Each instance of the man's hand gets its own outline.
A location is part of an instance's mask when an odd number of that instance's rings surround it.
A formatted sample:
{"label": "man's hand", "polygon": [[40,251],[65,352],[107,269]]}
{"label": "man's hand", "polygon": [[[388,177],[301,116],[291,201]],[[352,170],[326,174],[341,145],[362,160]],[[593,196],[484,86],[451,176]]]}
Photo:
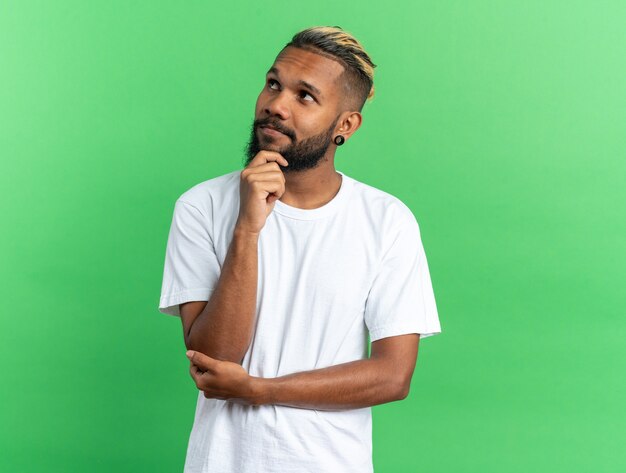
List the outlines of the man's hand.
{"label": "man's hand", "polygon": [[205,397],[226,400],[240,404],[258,406],[270,404],[309,409],[331,411],[362,408],[405,399],[408,395],[412,373],[416,362],[420,334],[411,333],[385,338],[372,342],[372,354],[370,358],[351,361],[316,369],[294,373],[272,378],[250,376],[241,365],[228,361],[217,360],[192,350],[187,352],[192,363],[191,374],[200,390],[204,391]]}
{"label": "man's hand", "polygon": [[255,405],[254,398],[255,400],[252,378],[241,365],[233,362],[217,360],[197,351],[192,350],[188,350],[186,354],[190,361],[190,373],[198,389],[204,392],[205,398],[215,398],[245,405]]}
{"label": "man's hand", "polygon": [[286,181],[280,165],[288,166],[287,160],[277,152],[261,150],[240,173],[240,208],[235,228],[258,235],[264,226],[267,218],[274,208],[276,200],[280,199],[285,192]]}

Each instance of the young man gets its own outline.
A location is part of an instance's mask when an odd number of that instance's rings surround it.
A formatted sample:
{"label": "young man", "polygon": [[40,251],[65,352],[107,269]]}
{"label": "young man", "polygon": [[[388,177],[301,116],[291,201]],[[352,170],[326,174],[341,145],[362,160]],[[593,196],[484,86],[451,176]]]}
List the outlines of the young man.
{"label": "young man", "polygon": [[[361,110],[366,100],[373,96],[373,63],[358,41],[338,27],[313,27],[299,33],[281,50],[269,71],[256,104],[245,168],[199,183],[182,194],[176,202],[166,252],[160,311],[181,317],[191,375],[199,391],[184,472],[223,473],[313,472],[372,473],[371,406],[406,398],[417,357],[419,339],[441,332],[430,276],[417,221],[409,208],[394,196],[349,177],[334,167],[335,149],[351,138],[362,122]],[[372,344],[368,358],[368,334]]]}

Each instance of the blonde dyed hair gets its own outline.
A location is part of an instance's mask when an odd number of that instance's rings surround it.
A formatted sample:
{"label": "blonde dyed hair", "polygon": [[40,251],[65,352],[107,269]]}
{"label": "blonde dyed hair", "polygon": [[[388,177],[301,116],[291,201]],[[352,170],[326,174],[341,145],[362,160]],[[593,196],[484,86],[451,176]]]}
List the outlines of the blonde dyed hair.
{"label": "blonde dyed hair", "polygon": [[342,97],[343,106],[355,110],[362,111],[363,105],[374,97],[374,71],[375,65],[359,41],[350,34],[338,26],[316,26],[300,31],[293,36],[290,42],[284,46],[283,50],[289,46],[308,50],[340,62],[344,66],[344,71],[339,78],[343,91]]}

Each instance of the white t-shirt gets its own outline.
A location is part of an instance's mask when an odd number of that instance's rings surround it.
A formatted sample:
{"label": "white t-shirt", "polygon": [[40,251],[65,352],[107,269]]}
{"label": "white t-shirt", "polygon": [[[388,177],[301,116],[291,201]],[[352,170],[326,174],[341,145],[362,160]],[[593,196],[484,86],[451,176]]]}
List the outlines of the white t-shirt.
{"label": "white t-shirt", "polygon": [[[422,339],[441,332],[427,261],[422,244],[418,224],[411,210],[395,196],[342,174],[341,189],[331,201],[319,208],[302,210],[277,200],[259,236],[258,258],[257,321],[253,339],[241,365],[252,375],[268,378],[327,367],[368,357],[367,336],[372,341],[401,334],[420,333]],[[246,406],[212,398],[208,400],[199,390],[194,420],[189,440],[184,471],[210,473],[369,473],[373,471],[371,407],[330,411],[276,405]],[[167,245],[159,311],[180,317],[178,304],[189,301],[208,300],[219,278],[239,212],[240,169],[197,184],[182,194],[176,202]]]}

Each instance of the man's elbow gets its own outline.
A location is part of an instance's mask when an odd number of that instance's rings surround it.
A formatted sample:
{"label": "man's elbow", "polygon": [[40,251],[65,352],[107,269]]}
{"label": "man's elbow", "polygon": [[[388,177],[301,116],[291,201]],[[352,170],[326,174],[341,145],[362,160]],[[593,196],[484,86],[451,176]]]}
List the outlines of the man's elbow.
{"label": "man's elbow", "polygon": [[411,376],[404,376],[402,377],[396,377],[395,384],[396,387],[395,392],[395,400],[403,400],[407,398],[409,394],[411,385]]}
{"label": "man's elbow", "polygon": [[403,385],[399,391],[397,400],[403,400],[407,398],[409,394],[410,390],[410,386],[405,386]]}
{"label": "man's elbow", "polygon": [[234,362],[240,365],[242,364],[245,353],[243,354],[227,350],[228,349],[222,350],[216,347],[206,343],[206,340],[201,344],[191,336],[185,337],[185,343],[186,349],[197,351],[217,360]]}

